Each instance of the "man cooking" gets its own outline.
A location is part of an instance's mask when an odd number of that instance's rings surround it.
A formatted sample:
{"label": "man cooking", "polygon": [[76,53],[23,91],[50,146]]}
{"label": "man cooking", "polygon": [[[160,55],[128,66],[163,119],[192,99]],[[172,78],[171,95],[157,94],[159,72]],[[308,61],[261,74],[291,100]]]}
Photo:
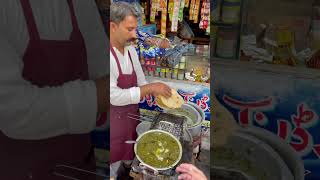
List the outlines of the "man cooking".
{"label": "man cooking", "polygon": [[171,88],[162,83],[147,83],[135,49],[135,48],[129,44],[136,39],[137,19],[138,15],[134,8],[130,4],[123,2],[116,2],[111,4],[110,9],[110,67],[110,101],[111,105],[110,110],[110,137],[111,135],[110,162],[113,163],[122,160],[131,160],[134,158],[133,145],[124,143],[128,140],[134,140],[137,138],[136,131],[136,127],[139,122],[128,118],[128,114],[133,114],[138,115],[138,104],[143,97],[149,94],[156,96],[161,95],[165,97],[171,97]]}
{"label": "man cooking", "polygon": [[[0,2],[0,100],[0,180],[23,180],[27,179],[44,180],[57,180],[66,178],[57,176],[59,172],[55,172],[55,166],[62,164],[88,170],[95,171],[94,159],[89,154],[91,147],[89,132],[95,128],[97,115],[107,111],[107,80],[109,57],[106,44],[106,35],[94,0],[79,1],[69,0],[8,0]],[[63,170],[67,175],[71,175]]]}

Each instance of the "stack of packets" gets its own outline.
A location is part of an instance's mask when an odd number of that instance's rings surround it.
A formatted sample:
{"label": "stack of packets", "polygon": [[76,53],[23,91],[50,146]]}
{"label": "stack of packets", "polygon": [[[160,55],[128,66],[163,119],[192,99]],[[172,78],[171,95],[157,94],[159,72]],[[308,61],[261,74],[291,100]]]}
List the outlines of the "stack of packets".
{"label": "stack of packets", "polygon": [[157,42],[154,44],[159,44],[160,42],[164,37],[160,35],[152,35],[148,33],[140,31],[137,31],[137,35],[138,43],[137,41],[138,46],[136,48],[137,51],[139,56],[146,57],[155,57],[164,55],[165,49],[160,48],[157,46],[151,46],[147,43],[146,42],[152,38],[154,38]]}
{"label": "stack of packets", "polygon": [[[171,21],[171,32],[177,32],[178,28],[178,22],[183,20],[183,11],[184,7],[188,7],[190,1],[188,0],[151,0],[151,4],[150,22],[155,22],[155,16],[157,15],[158,11],[161,11],[161,34],[165,36],[165,34],[166,36],[167,14],[169,14],[169,21]],[[198,16],[199,12],[199,8],[198,6],[198,14],[193,16]],[[199,5],[200,7],[200,0],[199,1]],[[196,18],[197,20],[198,22],[198,18]]]}
{"label": "stack of packets", "polygon": [[162,35],[166,35],[166,31],[167,15],[167,0],[151,0],[151,4],[150,21],[151,23],[155,22],[155,16],[157,15],[158,11],[160,11],[162,12],[161,17],[161,33]]}
{"label": "stack of packets", "polygon": [[172,19],[174,5],[174,1],[173,0],[169,0],[168,6],[169,20],[171,23]]}
{"label": "stack of packets", "polygon": [[179,63],[181,59],[183,54],[189,52],[189,51],[193,51],[195,50],[195,46],[193,44],[189,44],[183,43],[182,44],[178,44],[173,48],[168,49],[166,50],[164,56],[163,54],[163,59],[164,59],[168,62],[168,66],[170,67],[174,67]]}
{"label": "stack of packets", "polygon": [[171,30],[173,32],[177,32],[178,26],[179,14],[180,4],[180,0],[174,0],[174,6],[172,15]]}
{"label": "stack of packets", "polygon": [[179,13],[179,17],[178,18],[180,22],[183,20],[183,11],[185,4],[185,0],[181,0],[180,4]]}
{"label": "stack of packets", "polygon": [[178,28],[178,22],[183,20],[183,10],[186,5],[185,1],[186,3],[186,1],[190,2],[187,0],[170,0],[169,3],[169,15],[171,23],[171,31],[173,32],[177,32]]}
{"label": "stack of packets", "polygon": [[166,35],[166,31],[167,15],[167,0],[161,0],[161,8],[162,12],[161,19],[161,34],[165,36]]}
{"label": "stack of packets", "polygon": [[160,0],[152,0],[151,3],[151,7],[150,18],[150,22],[153,23],[155,22],[155,17],[157,12],[158,12]]}

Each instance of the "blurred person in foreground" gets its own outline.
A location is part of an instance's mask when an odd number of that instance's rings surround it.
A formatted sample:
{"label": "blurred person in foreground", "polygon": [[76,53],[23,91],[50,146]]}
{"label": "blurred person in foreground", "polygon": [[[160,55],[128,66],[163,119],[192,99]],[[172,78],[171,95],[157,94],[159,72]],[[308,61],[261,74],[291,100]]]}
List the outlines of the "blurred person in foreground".
{"label": "blurred person in foreground", "polygon": [[[98,115],[106,112],[109,99],[107,80],[109,61],[109,56],[106,43],[107,37],[104,31],[97,7],[94,0],[79,1],[69,0],[9,0],[0,2],[0,58],[0,147],[0,179],[7,180],[43,179],[48,180],[66,179],[53,173],[56,166],[62,164],[88,170],[95,171],[95,161],[92,151],[92,146],[90,138],[90,132],[95,129]],[[66,172],[66,175],[72,175]]]}

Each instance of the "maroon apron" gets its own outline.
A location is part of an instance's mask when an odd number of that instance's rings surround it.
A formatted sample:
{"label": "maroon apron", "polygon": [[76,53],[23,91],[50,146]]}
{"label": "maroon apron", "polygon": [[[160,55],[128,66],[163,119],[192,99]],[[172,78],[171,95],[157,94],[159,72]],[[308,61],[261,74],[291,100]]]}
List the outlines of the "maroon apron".
{"label": "maroon apron", "polygon": [[[128,118],[128,113],[139,115],[138,109],[138,104],[130,104],[132,105],[120,106],[115,106],[111,105],[110,110],[110,138],[111,142],[110,151],[110,162],[113,163],[120,160],[132,160],[134,157],[133,144],[126,144],[125,141],[130,140],[136,140],[137,136],[136,131],[136,126],[138,125],[138,121]],[[128,52],[129,57],[132,65],[133,73],[128,75],[123,73],[121,69],[119,60],[112,46],[110,46],[111,53],[112,53],[117,63],[118,71],[119,71],[118,84],[117,84],[119,88],[126,89],[133,87],[137,87],[137,77],[134,69],[133,64],[130,53]]]}
{"label": "maroon apron", "polygon": [[[47,180],[54,180],[58,179],[65,180],[64,178],[53,175],[51,171],[58,164],[74,166],[90,170],[95,170],[94,156],[89,157],[88,155],[91,149],[90,134],[68,135],[63,135],[42,140],[18,140],[9,138],[0,132],[0,180],[22,180],[26,179]],[[23,58],[24,65],[23,70],[23,75],[24,79],[39,87],[50,86],[60,86],[66,82],[78,79],[87,80],[88,78],[87,55],[84,40],[78,26],[72,2],[71,0],[67,0],[70,11],[73,29],[69,40],[44,40],[40,38],[33,15],[29,0],[20,0],[26,21],[30,39]]]}

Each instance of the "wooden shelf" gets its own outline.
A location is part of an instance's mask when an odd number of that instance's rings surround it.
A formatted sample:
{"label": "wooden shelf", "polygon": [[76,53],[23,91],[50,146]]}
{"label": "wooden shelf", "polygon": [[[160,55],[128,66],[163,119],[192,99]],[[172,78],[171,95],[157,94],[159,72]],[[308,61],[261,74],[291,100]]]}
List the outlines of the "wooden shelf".
{"label": "wooden shelf", "polygon": [[222,27],[239,28],[240,28],[241,25],[239,24],[234,24],[226,23],[219,21],[221,22],[215,22],[211,23],[215,26]]}
{"label": "wooden shelf", "polygon": [[249,71],[258,71],[267,73],[272,74],[277,74],[288,75],[292,76],[296,78],[313,79],[320,79],[320,70],[304,67],[300,66],[290,67],[292,66],[273,64],[257,63],[253,62],[241,61],[235,59],[225,60],[227,59],[215,58],[212,62],[212,66],[215,68],[222,68],[235,69],[240,70],[244,72]]}

